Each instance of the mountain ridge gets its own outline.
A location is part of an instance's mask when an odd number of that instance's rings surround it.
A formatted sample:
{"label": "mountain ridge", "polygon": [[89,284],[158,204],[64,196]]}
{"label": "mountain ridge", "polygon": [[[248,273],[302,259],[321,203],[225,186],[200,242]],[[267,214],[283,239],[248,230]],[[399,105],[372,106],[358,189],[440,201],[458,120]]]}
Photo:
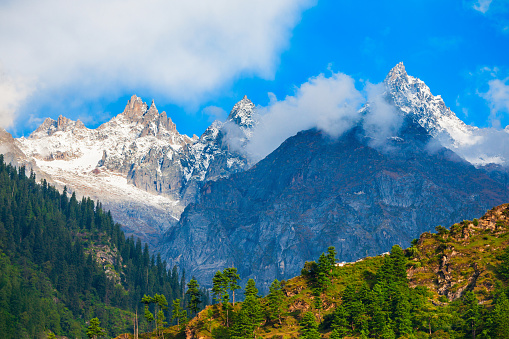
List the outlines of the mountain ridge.
{"label": "mountain ridge", "polygon": [[[265,291],[272,278],[284,279],[296,275],[306,260],[324,251],[323,238],[335,247],[343,260],[352,261],[366,255],[373,255],[387,251],[395,243],[409,243],[415,236],[439,224],[451,223],[458,218],[474,218],[492,206],[506,201],[507,193],[497,182],[446,148],[429,149],[428,144],[433,136],[408,116],[398,138],[390,141],[392,147],[387,150],[371,148],[362,128],[355,128],[336,140],[316,130],[304,131],[286,140],[278,149],[246,171],[203,185],[198,202],[187,207],[177,225],[168,230],[158,249],[165,259],[204,281],[209,281],[217,270],[234,265],[245,279],[253,278],[261,283],[261,289]],[[428,211],[439,210],[430,217]]]}

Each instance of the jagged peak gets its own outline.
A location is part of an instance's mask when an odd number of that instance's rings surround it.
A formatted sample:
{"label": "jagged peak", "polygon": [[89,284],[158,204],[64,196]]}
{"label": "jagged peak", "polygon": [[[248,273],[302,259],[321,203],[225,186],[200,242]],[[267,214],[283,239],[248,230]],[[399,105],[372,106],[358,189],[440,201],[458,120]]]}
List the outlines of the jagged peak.
{"label": "jagged peak", "polygon": [[384,82],[387,84],[393,83],[399,80],[403,80],[408,83],[408,75],[404,66],[403,62],[399,62],[398,64],[391,69],[386,77]]}
{"label": "jagged peak", "polygon": [[226,121],[231,121],[238,125],[242,127],[251,128],[256,124],[253,118],[253,113],[255,109],[255,106],[250,99],[249,100],[245,94],[244,97],[240,101],[235,104],[228,117]]}
{"label": "jagged peak", "polygon": [[55,120],[51,118],[46,118],[43,122],[30,136],[30,138],[34,138],[41,137],[47,135],[51,135],[59,131],[64,131],[73,130],[77,128],[81,129],[86,127],[80,120],[74,121],[62,115],[58,115],[60,116]]}
{"label": "jagged peak", "polygon": [[121,115],[132,121],[136,121],[140,119],[146,112],[148,107],[146,103],[142,101],[142,99],[136,95],[134,94],[128,101],[126,106],[122,114]]}
{"label": "jagged peak", "polygon": [[154,100],[153,98],[150,106],[148,110],[145,114],[146,115],[158,115],[159,113],[155,104]]}

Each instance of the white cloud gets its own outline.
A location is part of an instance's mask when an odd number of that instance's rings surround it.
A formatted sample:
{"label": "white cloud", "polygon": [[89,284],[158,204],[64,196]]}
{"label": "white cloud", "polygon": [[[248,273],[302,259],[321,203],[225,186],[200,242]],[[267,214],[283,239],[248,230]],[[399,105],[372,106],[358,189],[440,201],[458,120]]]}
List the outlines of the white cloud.
{"label": "white cloud", "polygon": [[5,129],[10,127],[13,125],[15,118],[15,113],[26,98],[34,90],[29,79],[21,77],[15,78],[4,73],[0,64],[0,127]]}
{"label": "white cloud", "polygon": [[215,106],[206,106],[202,111],[207,117],[208,115],[208,122],[212,122],[216,120],[223,121],[227,118],[227,113],[223,108]]}
{"label": "white cloud", "polygon": [[316,0],[269,0],[247,1],[225,0],[203,1],[151,0],[147,1],[123,0],[97,0],[79,1],[53,0],[2,1],[0,8],[0,60],[12,79],[34,77],[38,86],[37,98],[51,103],[52,95],[71,95],[77,93],[86,101],[114,95],[124,95],[142,89],[174,103],[192,105],[226,85],[239,75],[246,74],[268,78],[273,77],[281,51],[287,47],[292,29],[298,22],[302,11],[314,4]]}
{"label": "white cloud", "polygon": [[471,131],[471,140],[474,142],[453,146],[447,146],[452,150],[466,160],[475,165],[483,165],[491,163],[502,164],[506,166],[509,164],[509,131],[496,128],[481,128]]}
{"label": "white cloud", "polygon": [[363,127],[368,137],[370,137],[370,146],[377,148],[384,148],[388,145],[387,140],[388,138],[397,136],[403,121],[403,116],[398,112],[393,104],[389,104],[385,99],[386,86],[382,83],[375,85],[368,83],[365,89],[366,90],[369,109],[363,119]]}
{"label": "white cloud", "polygon": [[473,9],[480,12],[484,14],[485,13],[489,10],[490,5],[492,1],[493,0],[479,0],[473,4]]}
{"label": "white cloud", "polygon": [[257,108],[260,118],[260,122],[257,126],[247,150],[255,160],[261,159],[278,147],[284,140],[300,131],[312,128],[317,128],[336,138],[360,120],[358,109],[363,101],[361,93],[355,88],[353,78],[341,73],[333,73],[330,77],[326,77],[322,74],[316,77],[311,78],[297,89],[294,96],[287,96],[284,100],[278,101],[271,93],[271,102],[268,107],[261,107]]}
{"label": "white cloud", "polygon": [[491,116],[490,116],[493,126],[499,128],[500,126],[500,122],[499,118],[501,113],[509,113],[509,85],[506,84],[507,80],[493,79],[488,82],[489,88],[486,93],[481,93],[480,95],[489,102],[491,111]]}

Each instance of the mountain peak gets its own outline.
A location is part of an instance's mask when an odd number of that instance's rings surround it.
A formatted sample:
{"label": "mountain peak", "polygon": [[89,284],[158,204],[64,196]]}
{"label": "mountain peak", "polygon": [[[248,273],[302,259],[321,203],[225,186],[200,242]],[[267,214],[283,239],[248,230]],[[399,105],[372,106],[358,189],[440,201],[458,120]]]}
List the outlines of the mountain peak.
{"label": "mountain peak", "polygon": [[71,131],[77,128],[79,129],[86,128],[80,120],[74,121],[61,115],[60,114],[56,121],[50,118],[46,118],[43,122],[30,136],[30,138],[36,138],[54,134],[56,132],[61,131],[65,132],[66,131]]}
{"label": "mountain peak", "polygon": [[136,121],[140,119],[144,114],[147,110],[148,106],[145,102],[143,102],[141,98],[135,95],[133,95],[129,101],[128,101],[123,113],[121,114],[123,115],[127,118],[132,121]]}
{"label": "mountain peak", "polygon": [[430,134],[434,137],[438,137],[444,146],[454,150],[459,145],[464,144],[469,144],[473,143],[472,132],[473,127],[468,126],[455,115],[445,104],[440,95],[434,96],[431,92],[430,88],[421,80],[415,77],[408,75],[402,62],[400,62],[390,71],[384,81],[386,88],[386,99],[397,107],[401,111],[410,116]]}
{"label": "mountain peak", "polygon": [[159,113],[157,109],[153,98],[150,106],[148,110],[145,114],[146,118],[148,116],[151,118],[153,118],[159,115]]}
{"label": "mountain peak", "polygon": [[399,62],[398,64],[391,69],[385,79],[384,83],[389,84],[395,84],[408,83],[410,79],[407,73],[404,65],[403,62]]}
{"label": "mountain peak", "polygon": [[227,121],[231,121],[238,125],[238,126],[247,128],[251,128],[255,125],[255,121],[253,119],[253,114],[255,109],[255,105],[248,99],[246,95],[244,95],[243,99],[236,103],[228,116]]}

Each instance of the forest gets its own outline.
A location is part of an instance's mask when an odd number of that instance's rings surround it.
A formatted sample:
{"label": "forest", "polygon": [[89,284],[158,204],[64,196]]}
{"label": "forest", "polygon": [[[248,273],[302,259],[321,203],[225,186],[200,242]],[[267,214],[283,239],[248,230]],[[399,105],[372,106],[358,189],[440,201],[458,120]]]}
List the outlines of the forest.
{"label": "forest", "polygon": [[[141,301],[144,295],[163,295],[171,302],[179,297],[187,308],[187,298],[185,292],[185,274],[179,276],[176,267],[170,270],[159,255],[151,255],[148,246],[137,239],[125,237],[120,225],[114,222],[110,213],[103,210],[101,205],[88,198],[77,199],[75,194],[69,195],[66,189],[61,193],[45,181],[37,183],[34,173],[27,173],[24,167],[16,168],[5,163],[0,154],[0,332],[3,338],[44,338],[48,333],[76,338],[87,338],[86,332],[91,319],[98,317],[108,336],[115,336],[119,333],[132,332],[135,311],[143,311],[144,305]],[[140,330],[151,330],[153,325],[141,318]],[[203,303],[208,299],[205,292]]]}

